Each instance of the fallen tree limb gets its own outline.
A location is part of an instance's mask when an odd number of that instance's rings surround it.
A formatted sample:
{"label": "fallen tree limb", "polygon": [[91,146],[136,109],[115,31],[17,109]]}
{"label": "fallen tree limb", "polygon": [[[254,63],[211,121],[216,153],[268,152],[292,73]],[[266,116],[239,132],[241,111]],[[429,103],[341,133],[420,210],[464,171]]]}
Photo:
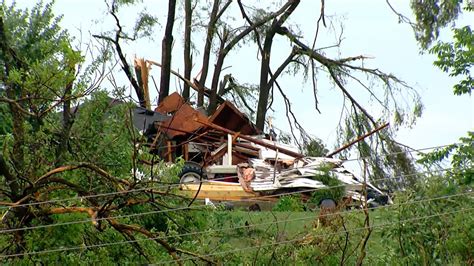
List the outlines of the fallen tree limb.
{"label": "fallen tree limb", "polygon": [[[196,82],[191,82],[190,80],[185,78],[177,72],[171,69],[170,73],[174,75],[183,81],[189,86],[197,92],[204,92],[205,96],[210,97],[211,90],[206,88],[202,85],[196,80],[194,81]],[[161,64],[151,60],[146,60],[147,63],[157,66],[161,68],[162,66]],[[217,102],[222,103],[226,100],[217,94]]]}
{"label": "fallen tree limb", "polygon": [[90,216],[92,224],[97,228],[99,224],[97,220],[98,212],[96,208],[90,207],[62,207],[60,208],[54,208],[50,209],[43,213],[41,214],[46,215],[60,214],[71,213],[86,213]]}
{"label": "fallen tree limb", "polygon": [[90,163],[83,162],[76,165],[71,165],[63,166],[53,169],[37,179],[34,183],[35,185],[43,183],[47,181],[47,179],[56,174],[61,173],[66,171],[70,171],[82,168],[85,168],[93,171],[97,173],[108,180],[116,184],[122,189],[123,189],[119,184],[130,186],[130,183],[126,180],[117,178],[111,175],[107,172],[99,167],[95,165]]}
{"label": "fallen tree limb", "polygon": [[167,242],[162,239],[159,238],[155,235],[149,231],[143,228],[136,226],[128,225],[119,223],[117,220],[113,219],[107,219],[110,225],[118,231],[121,232],[136,232],[141,234],[155,241],[165,248],[171,257],[175,260],[178,265],[183,265],[183,264],[180,259],[180,257],[176,254],[177,250],[173,247]]}

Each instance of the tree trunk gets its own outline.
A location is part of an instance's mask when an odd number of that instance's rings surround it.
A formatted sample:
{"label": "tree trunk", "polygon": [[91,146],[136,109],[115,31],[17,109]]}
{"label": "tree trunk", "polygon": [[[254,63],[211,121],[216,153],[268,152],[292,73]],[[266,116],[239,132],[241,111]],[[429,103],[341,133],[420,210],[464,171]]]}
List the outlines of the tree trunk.
{"label": "tree trunk", "polygon": [[214,71],[211,85],[211,89],[209,97],[209,101],[208,114],[211,115],[214,113],[217,108],[217,94],[220,76],[224,62],[225,57],[229,51],[224,48],[227,38],[228,34],[227,30],[224,30],[222,39],[221,40],[217,62],[216,62]]}
{"label": "tree trunk", "polygon": [[[192,13],[191,0],[185,0],[185,26],[184,49],[184,76],[187,80],[191,80],[192,59],[191,50],[191,31]],[[183,82],[183,91],[182,95],[186,102],[188,101],[190,96],[190,87],[187,82]]]}
{"label": "tree trunk", "polygon": [[215,25],[217,21],[217,15],[219,7],[220,0],[214,0],[214,1],[208,26],[207,27],[207,33],[205,45],[203,55],[203,59],[201,73],[199,83],[201,85],[200,89],[198,93],[198,99],[197,103],[198,107],[203,106],[204,102],[204,89],[207,76],[209,67],[210,55],[211,50],[212,46],[212,41],[215,34],[216,28],[215,30]]}
{"label": "tree trunk", "polygon": [[261,72],[260,79],[260,87],[259,100],[257,110],[256,124],[257,128],[263,131],[265,126],[265,119],[266,115],[270,89],[277,78],[272,78],[270,82],[268,82],[268,78],[271,73],[270,65],[271,51],[273,39],[277,32],[281,31],[283,24],[287,19],[294,11],[298,5],[300,1],[298,0],[289,0],[287,3],[288,7],[282,15],[278,19],[274,19],[270,28],[267,32],[265,36],[264,46],[262,52]]}
{"label": "tree trunk", "polygon": [[299,3],[299,0],[290,0],[277,11],[268,16],[261,19],[256,22],[252,25],[246,28],[227,42],[228,37],[229,33],[227,29],[224,29],[221,40],[221,47],[219,50],[219,55],[215,67],[211,88],[209,108],[208,109],[209,113],[213,113],[217,107],[217,92],[219,81],[220,76],[224,62],[224,60],[227,55],[237,43],[238,43],[246,36],[257,28],[262,26],[269,21],[274,19],[279,16],[282,15],[279,20],[282,24],[286,19],[294,10]]}
{"label": "tree trunk", "polygon": [[258,103],[256,121],[256,127],[263,131],[265,126],[265,120],[268,102],[268,98],[270,89],[272,84],[268,84],[268,77],[270,73],[270,65],[271,51],[273,39],[275,35],[275,30],[270,30],[265,37],[264,45],[262,53],[260,84],[259,100]]}
{"label": "tree trunk", "polygon": [[175,17],[176,0],[169,0],[168,10],[168,14],[164,37],[162,41],[162,56],[161,65],[162,65],[161,72],[160,87],[159,100],[160,104],[163,100],[163,99],[167,97],[169,93],[170,75],[172,54],[172,50],[173,36],[172,34]]}
{"label": "tree trunk", "polygon": [[[63,97],[62,102],[63,100],[63,111],[62,115],[63,117],[62,126],[59,143],[56,150],[56,167],[59,167],[64,161],[64,155],[67,150],[71,128],[73,124],[73,115],[71,111],[71,97],[73,85],[73,80],[71,80],[66,86]],[[74,73],[74,68],[70,69],[71,73]]]}

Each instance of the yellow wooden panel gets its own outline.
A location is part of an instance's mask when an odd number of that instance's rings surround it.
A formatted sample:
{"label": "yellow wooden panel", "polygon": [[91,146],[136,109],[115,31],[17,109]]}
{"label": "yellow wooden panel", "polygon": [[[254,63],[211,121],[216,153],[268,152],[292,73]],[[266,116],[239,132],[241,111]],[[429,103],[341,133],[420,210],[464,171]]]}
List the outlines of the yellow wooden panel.
{"label": "yellow wooden panel", "polygon": [[[243,190],[240,184],[232,185],[228,183],[226,184],[220,185],[215,182],[209,184],[203,184],[196,198],[201,199],[209,198],[211,200],[234,201],[253,199],[264,200],[269,201],[273,201],[276,199],[267,197],[263,198],[259,198],[259,194],[255,193],[250,193]],[[180,194],[187,197],[194,198],[199,188],[199,184],[182,184]]]}

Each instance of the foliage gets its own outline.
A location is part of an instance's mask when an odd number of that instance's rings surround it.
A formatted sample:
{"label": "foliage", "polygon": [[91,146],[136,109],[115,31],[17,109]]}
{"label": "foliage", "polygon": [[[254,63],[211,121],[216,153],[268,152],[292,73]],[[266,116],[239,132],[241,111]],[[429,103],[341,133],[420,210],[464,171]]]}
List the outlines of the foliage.
{"label": "foliage", "polygon": [[322,188],[318,189],[311,193],[311,197],[310,202],[316,204],[320,204],[321,201],[325,199],[332,199],[337,203],[341,201],[345,195],[345,187],[342,182],[329,172],[324,173],[326,174],[314,176],[314,180],[315,179],[322,182],[328,188]]}
{"label": "foliage", "polygon": [[[396,191],[410,186],[412,181],[408,178],[403,178],[395,179],[395,177],[413,176],[416,172],[416,168],[409,152],[405,147],[393,139],[394,131],[390,129],[384,129],[360,141],[355,144],[358,157],[362,159],[360,163],[362,169],[367,167],[367,179],[370,180],[379,187],[389,191]],[[354,140],[372,130],[372,125],[369,119],[361,114],[352,116],[344,122],[343,129],[340,129],[338,133],[339,137],[338,142],[340,145],[348,143]],[[346,158],[351,156],[350,149],[346,149],[340,153],[339,157]]]}
{"label": "foliage", "polygon": [[129,109],[132,108],[131,104],[122,103],[109,97],[106,91],[97,91],[91,95],[90,99],[77,107],[76,120],[71,129],[71,149],[73,153],[73,160],[90,162],[105,168],[111,168],[113,175],[128,175],[132,166],[133,143],[130,141],[134,130],[131,126],[131,119]]}
{"label": "foliage", "polygon": [[[452,27],[454,41],[449,42],[439,41],[429,49],[430,53],[437,55],[434,65],[444,71],[449,73],[450,76],[463,78],[454,86],[454,95],[470,94],[474,86],[474,81],[470,73],[474,60],[474,36],[470,26],[466,26],[460,28]],[[441,164],[450,159],[451,168],[446,171],[446,176],[448,179],[455,178],[460,185],[467,185],[472,184],[473,176],[474,146],[474,132],[468,132],[466,137],[462,137],[459,142],[423,155],[419,162],[428,167]],[[463,1],[444,1],[438,7],[438,1],[434,1],[435,8],[422,7],[421,5],[411,7],[417,13],[427,17],[427,13],[431,12],[438,16],[434,28],[425,24],[422,20],[417,19],[417,26],[432,35],[428,43],[418,39],[423,49],[427,50],[432,41],[437,39],[439,29],[446,26],[448,23],[455,22],[459,13],[463,10],[466,12],[472,12],[474,7],[471,1],[466,1],[462,9]]]}
{"label": "foliage", "polygon": [[433,63],[438,67],[445,72],[449,73],[450,76],[457,77],[462,77],[463,79],[454,85],[454,95],[470,94],[474,87],[474,79],[470,73],[471,69],[474,64],[474,34],[472,31],[470,26],[465,26],[465,27],[453,29],[454,35],[454,42],[443,42],[439,41],[430,49],[430,53],[434,54],[439,58]]}
{"label": "foliage", "polygon": [[305,156],[318,157],[323,157],[330,152],[329,151],[321,139],[315,138],[316,139],[311,139],[303,148],[303,153]]}
{"label": "foliage", "polygon": [[[467,136],[460,138],[459,142],[422,155],[418,162],[433,172],[423,177],[410,189],[398,195],[396,204],[397,220],[402,221],[408,217],[419,217],[423,219],[405,223],[400,222],[385,234],[388,243],[392,239],[396,239],[397,244],[391,248],[387,262],[397,258],[402,265],[407,263],[444,265],[449,264],[460,264],[471,265],[474,261],[474,253],[472,249],[472,244],[474,240],[474,220],[471,212],[474,201],[472,195],[474,174],[474,132],[467,132]],[[470,71],[472,67],[473,57],[473,35],[470,26],[459,28],[453,28],[454,38],[452,42],[438,41],[429,51],[438,57],[434,64],[449,75],[463,78],[454,87],[454,95],[471,94],[473,83]],[[439,30],[455,20],[461,11],[462,1],[434,1],[424,5],[420,3],[411,7],[417,15],[417,29],[424,31],[424,36],[417,38],[422,48],[426,50],[432,42],[438,38]],[[466,2],[465,11],[472,12],[473,8],[472,3]]]}
{"label": "foliage", "polygon": [[[433,64],[451,76],[463,78],[460,82],[454,85],[454,95],[470,94],[474,86],[474,81],[470,72],[474,59],[474,36],[469,25],[462,27],[453,27],[459,15],[463,12],[468,13],[474,11],[474,6],[472,1],[459,1],[455,0],[445,1],[413,1],[411,6],[416,18],[416,23],[413,23],[417,39],[422,49],[436,55],[438,59]],[[453,24],[452,30],[453,34],[453,41],[438,41],[435,45],[431,44],[438,39],[440,30],[451,24]]]}
{"label": "foliage", "polygon": [[[15,5],[8,6],[2,1],[0,52],[0,83],[1,95],[0,114],[2,150],[0,158],[0,195],[2,218],[0,241],[2,263],[21,264],[141,264],[174,262],[171,256],[178,252],[180,257],[198,263],[210,259],[222,264],[355,264],[365,232],[364,221],[393,222],[438,214],[454,207],[458,210],[472,206],[472,197],[457,194],[472,191],[473,133],[460,142],[421,160],[428,166],[450,156],[452,168],[445,176],[430,176],[413,185],[413,189],[397,195],[398,205],[381,215],[380,221],[368,214],[360,212],[338,213],[327,227],[316,227],[317,213],[305,212],[301,199],[295,196],[282,197],[274,208],[278,213],[263,212],[258,214],[225,211],[198,206],[184,207],[189,201],[178,196],[176,187],[168,184],[177,180],[177,175],[183,162],[181,158],[171,167],[151,154],[131,122],[131,103],[112,99],[91,78],[109,57],[105,50],[86,70],[80,70],[85,61],[85,56],[71,47],[72,39],[58,25],[60,18],[54,17],[50,5],[37,4],[31,11],[17,9]],[[473,231],[464,228],[474,228],[473,220],[469,213],[458,212],[453,215],[443,214],[441,219],[426,219],[418,223],[400,223],[383,234],[385,240],[375,239],[370,248],[385,243],[387,250],[375,254],[372,261],[403,264],[418,263],[472,264]],[[358,69],[379,79],[387,97],[381,105],[395,111],[397,123],[412,124],[406,108],[400,107],[391,92],[398,91],[392,84],[400,84],[404,88],[411,89],[395,77],[375,70],[348,64],[348,59],[334,60],[308,50],[299,52],[299,56],[311,56],[331,73],[341,91],[347,79],[352,78],[349,70]],[[376,152],[383,142],[384,152],[402,154],[401,146],[391,140],[391,132],[386,132],[358,144],[358,150],[372,165],[371,176],[391,176],[384,170],[388,168],[396,174],[414,170],[411,161],[401,155],[378,160],[382,156]],[[438,64],[456,75],[466,75],[470,56],[468,33],[461,31],[456,42],[450,47],[441,45],[437,48],[442,58]],[[345,130],[340,132],[341,141],[350,140],[372,129],[378,123],[354,100],[345,119]],[[313,192],[310,201],[316,203],[325,198],[342,199],[345,191],[338,180],[326,172],[315,177],[330,188]],[[439,17],[438,23],[423,33],[428,41],[438,34],[427,35],[445,24],[458,13],[454,2],[441,3],[447,13],[439,12],[436,0],[428,18]],[[131,39],[150,35],[157,19],[143,11],[130,37],[123,33],[120,38]],[[219,21],[216,31],[224,47],[233,36],[245,31],[246,27],[237,28],[227,37],[231,24]],[[270,22],[281,18],[268,19],[275,13],[258,9],[250,16],[256,20],[267,19],[258,30],[263,34],[271,29]],[[256,86],[235,84],[230,96],[245,99],[259,90]],[[321,141],[315,140],[305,148],[308,155],[325,155],[327,151]],[[447,195],[459,200],[442,199],[412,208],[407,204],[422,197],[432,198]],[[278,34],[284,34],[302,50],[305,45],[285,27],[280,26]],[[112,3],[122,7],[140,2],[133,0],[117,0]],[[419,117],[422,108],[416,103],[412,114]],[[460,55],[453,61],[445,59],[453,52]],[[18,256],[25,252],[32,252],[26,256]],[[414,91],[412,99],[419,100]],[[197,260],[199,254],[208,254]],[[464,87],[459,93],[467,93]],[[296,216],[300,221],[291,221]]]}
{"label": "foliage", "polygon": [[294,196],[282,196],[275,205],[272,210],[275,211],[288,211],[295,212],[302,211],[304,210],[304,206],[301,201],[301,198]]}
{"label": "foliage", "polygon": [[455,0],[440,1],[440,0],[429,1],[415,0],[411,0],[411,7],[414,13],[416,19],[415,30],[415,36],[417,40],[425,50],[434,40],[438,38],[440,29],[444,28],[455,20],[461,12],[463,1]]}
{"label": "foliage", "polygon": [[387,254],[393,254],[387,261],[396,260],[402,264],[411,263],[428,265],[465,264],[471,264],[474,258],[474,253],[471,247],[474,240],[474,220],[470,212],[474,202],[472,196],[464,193],[463,187],[455,178],[446,175],[442,176],[429,176],[419,182],[416,188],[397,195],[394,208],[387,212],[394,213],[395,225],[381,235],[385,245],[391,249]]}
{"label": "foliage", "polygon": [[[352,140],[348,136],[359,136],[379,126],[382,121],[389,121],[394,116],[395,126],[393,131],[388,131],[381,137],[374,135],[373,141],[366,142],[364,146],[351,146],[350,149],[363,153],[385,155],[389,153],[384,144],[393,140],[395,130],[402,125],[411,126],[421,114],[423,108],[417,91],[395,76],[375,68],[369,68],[364,65],[365,56],[341,58],[328,57],[324,49],[308,46],[308,42],[298,30],[298,26],[289,22],[300,2],[291,0],[278,3],[265,3],[261,5],[244,4],[240,1],[220,1],[216,0],[210,3],[201,4],[197,1],[191,8],[192,34],[204,29],[207,38],[201,41],[204,47],[202,54],[196,52],[185,56],[187,64],[185,71],[189,79],[190,66],[196,63],[195,55],[202,55],[202,65],[199,72],[199,80],[188,85],[198,91],[197,107],[204,107],[204,91],[209,97],[207,108],[211,113],[215,110],[221,97],[232,100],[245,113],[249,114],[251,120],[255,119],[257,128],[264,131],[267,120],[267,113],[278,96],[284,100],[285,112],[293,141],[302,149],[301,141],[305,144],[310,141],[309,136],[293,109],[290,95],[280,85],[283,74],[289,72],[288,68],[295,67],[296,71],[290,72],[292,77],[298,74],[305,76],[312,75],[315,106],[318,110],[318,94],[316,82],[319,73],[327,72],[334,83],[334,87],[341,91],[347,100],[341,110],[340,126],[338,144],[342,145]],[[259,55],[268,54],[269,56],[257,57],[256,63],[260,64],[260,84],[239,84],[233,77],[234,73],[226,67],[228,55],[234,53],[244,44],[258,49]],[[411,174],[407,158],[401,161],[388,157],[376,162],[375,158],[367,162],[372,165],[377,164],[375,170],[371,172],[370,176],[388,177],[403,170],[403,174]],[[129,39],[119,26],[115,31],[115,40],[108,35],[95,37],[114,43],[116,52],[119,56],[127,76],[139,95],[132,73],[126,72],[129,68],[118,41]],[[274,59],[270,60],[272,46],[276,43],[278,37],[282,37],[291,42],[294,49],[288,50],[289,55],[280,66],[273,68]],[[361,86],[379,107],[369,109],[352,94],[346,87],[351,81]],[[166,63],[162,71],[160,101],[167,95],[169,76],[164,74],[170,72]],[[120,26],[119,15],[113,7],[124,7],[137,1],[113,1],[109,11]],[[244,20],[244,27],[231,12],[231,5],[237,5]],[[153,29],[154,19],[147,19],[148,31]],[[207,79],[210,68],[214,68],[210,84]],[[370,109],[380,110],[376,117],[369,113]],[[321,19],[325,25],[323,13],[317,24],[318,33]],[[185,37],[190,43],[199,38]],[[329,47],[340,48],[340,41]],[[404,166],[398,167],[397,162],[404,162]],[[168,55],[161,58],[169,58],[169,51],[165,49]],[[182,79],[177,71],[174,75]],[[188,46],[194,47],[194,42]]]}
{"label": "foliage", "polygon": [[[180,213],[166,215],[162,210],[183,203],[183,199],[174,195],[175,189],[167,186],[154,187],[159,180],[137,178],[136,172],[150,173],[154,170],[154,176],[165,175],[161,180],[166,183],[176,179],[180,163],[168,168],[161,162],[154,162],[154,169],[138,162],[142,153],[148,153],[147,148],[142,147],[140,136],[131,123],[131,104],[110,98],[106,92],[98,87],[102,79],[108,53],[99,48],[103,54],[94,58],[92,64],[83,67],[85,57],[71,46],[72,39],[58,25],[60,18],[54,17],[50,5],[37,4],[31,11],[17,9],[15,5],[8,6],[2,1],[0,20],[0,45],[0,57],[1,119],[6,121],[2,130],[2,150],[0,154],[0,196],[2,216],[0,243],[2,263],[23,264],[47,263],[54,264],[75,264],[97,262],[111,264],[117,261],[132,263],[147,263],[168,258],[174,251],[156,247],[168,247],[164,239],[162,243],[148,239],[164,233],[182,232],[175,220],[183,222]],[[65,256],[58,256],[56,252],[64,248],[70,252]],[[149,213],[147,218],[138,219],[137,214]],[[41,250],[53,250],[57,251],[34,253]],[[171,239],[172,245],[180,243],[175,239]],[[128,254],[127,259],[121,259],[124,253]],[[34,252],[27,256],[21,256],[25,253]]]}
{"label": "foliage", "polygon": [[[5,103],[0,103],[0,146],[3,150],[4,145],[4,141],[8,134],[11,134],[12,126],[12,121],[8,111],[8,107]],[[2,95],[2,93],[0,93],[0,98]]]}
{"label": "foliage", "polygon": [[134,32],[135,38],[151,37],[153,33],[153,28],[158,22],[157,18],[147,13],[143,12],[141,13],[140,13],[133,30]]}
{"label": "foliage", "polygon": [[431,166],[441,164],[449,158],[450,168],[446,169],[446,175],[457,180],[460,185],[466,185],[473,184],[474,178],[474,132],[468,132],[466,137],[461,137],[459,143],[449,145],[445,147],[423,155],[419,162],[429,169]]}

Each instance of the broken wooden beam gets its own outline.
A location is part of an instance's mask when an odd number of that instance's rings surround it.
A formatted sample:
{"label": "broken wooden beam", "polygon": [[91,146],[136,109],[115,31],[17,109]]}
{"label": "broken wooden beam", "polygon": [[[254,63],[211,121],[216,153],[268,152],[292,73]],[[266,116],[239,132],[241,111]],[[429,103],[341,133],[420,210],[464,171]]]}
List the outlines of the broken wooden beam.
{"label": "broken wooden beam", "polygon": [[[296,158],[300,158],[305,157],[301,154],[275,145],[272,145],[268,143],[258,139],[245,135],[238,135],[238,137],[243,139],[254,143],[259,145],[282,153]],[[198,118],[196,118],[195,121],[202,124],[212,128],[216,130],[224,132],[224,133],[234,135],[238,133],[228,129],[222,127],[212,123],[208,121],[201,120]]]}
{"label": "broken wooden beam", "polygon": [[331,157],[336,154],[348,148],[354,144],[361,141],[366,138],[390,125],[387,123],[365,134],[350,142],[346,144],[334,151],[326,155],[326,157]]}
{"label": "broken wooden beam", "polygon": [[[204,138],[209,139],[209,140],[218,142],[221,140],[217,138],[207,135],[209,131],[206,131],[200,134],[195,133],[197,132],[192,132],[172,127],[168,126],[161,126],[161,123],[157,123],[160,127],[184,133],[194,136],[194,137],[175,146],[179,146],[184,143],[188,143],[197,139]],[[248,149],[257,151],[259,149],[255,147],[248,144],[236,142],[235,141],[233,145]]]}

